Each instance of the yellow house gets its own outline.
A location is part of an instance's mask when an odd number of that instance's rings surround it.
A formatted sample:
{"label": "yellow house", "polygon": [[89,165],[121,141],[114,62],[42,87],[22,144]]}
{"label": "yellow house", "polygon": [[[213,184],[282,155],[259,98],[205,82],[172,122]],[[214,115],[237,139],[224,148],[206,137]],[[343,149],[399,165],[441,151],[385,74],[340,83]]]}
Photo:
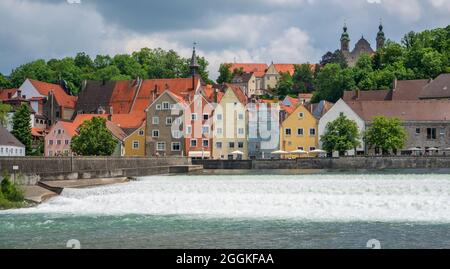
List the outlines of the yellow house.
{"label": "yellow house", "polygon": [[248,159],[248,114],[246,109],[247,99],[241,88],[237,86],[229,84],[225,84],[223,89],[218,95],[218,104],[214,112],[213,129],[213,159],[226,159],[230,160],[237,159]]}
{"label": "yellow house", "polygon": [[[299,105],[283,122],[281,125],[280,138],[281,150],[289,152],[300,150],[310,152],[318,148],[318,121],[304,105]],[[307,157],[307,154],[300,154],[298,155],[286,155],[289,157]]]}
{"label": "yellow house", "polygon": [[125,148],[124,156],[127,157],[144,157],[145,155],[145,124],[142,125],[142,126],[135,130],[131,130],[128,136],[125,138],[124,143],[124,150]]}

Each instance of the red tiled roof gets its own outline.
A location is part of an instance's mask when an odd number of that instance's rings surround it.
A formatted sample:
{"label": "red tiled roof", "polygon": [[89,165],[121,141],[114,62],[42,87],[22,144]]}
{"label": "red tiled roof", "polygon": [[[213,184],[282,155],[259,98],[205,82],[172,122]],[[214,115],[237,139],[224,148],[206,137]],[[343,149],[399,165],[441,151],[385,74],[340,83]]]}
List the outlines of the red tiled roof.
{"label": "red tiled roof", "polygon": [[265,74],[268,68],[268,66],[267,64],[255,63],[231,63],[230,71],[232,72],[236,69],[240,69],[242,68],[245,73],[254,73],[256,77],[263,77]]}
{"label": "red tiled roof", "polygon": [[45,132],[44,134],[45,130],[44,129],[36,128],[32,128],[32,130],[31,131],[33,136],[37,137],[41,137],[45,136]]}
{"label": "red tiled roof", "polygon": [[[184,96],[188,94],[194,95],[194,91],[192,89],[192,78],[178,78],[174,79],[158,79],[144,80],[143,82],[136,100],[131,112],[142,112],[150,106],[159,95],[161,95],[164,91],[168,90],[173,93],[180,96]],[[195,79],[195,83],[194,87],[197,88],[200,82],[200,78],[199,77]],[[155,96],[153,94],[156,88]]]}
{"label": "red tiled roof", "polygon": [[115,85],[110,101],[110,105],[113,109],[113,114],[128,114],[131,110],[132,106],[137,89],[139,85],[138,85],[137,81],[116,81]]}
{"label": "red tiled roof", "polygon": [[71,122],[59,121],[58,124],[62,124],[61,125],[65,130],[68,135],[72,137],[76,135],[77,135],[77,130],[78,126]]}
{"label": "red tiled roof", "polygon": [[433,98],[435,99],[446,98],[450,98],[450,73],[446,73],[448,74],[442,74],[425,86],[422,91],[419,98],[424,99],[429,99]]}
{"label": "red tiled roof", "polygon": [[364,91],[359,90],[355,91],[345,91],[343,96],[343,100],[346,101],[378,101],[391,100],[390,95],[391,91],[389,90],[374,90]]}
{"label": "red tiled roof", "polygon": [[98,117],[106,119],[106,125],[107,127],[115,137],[122,141],[126,138],[127,134],[126,136],[125,132],[118,126],[119,125],[108,120],[109,115],[103,114],[80,114],[82,115],[78,115],[72,123],[60,121],[60,122],[69,133],[72,137],[73,136],[77,134],[77,129],[86,121],[92,120],[94,118],[98,118]]}
{"label": "red tiled roof", "polygon": [[[288,73],[292,76],[294,75],[295,71],[295,66],[298,65],[302,65],[300,64],[274,64],[275,69],[281,74],[282,73]],[[310,67],[312,71],[315,71],[316,67],[316,65],[314,64],[310,64]]]}
{"label": "red tiled roof", "polygon": [[48,96],[51,91],[54,93],[56,100],[60,106],[68,108],[75,108],[77,100],[77,97],[68,95],[63,89],[60,85],[49,83],[39,81],[35,80],[29,79],[33,86],[38,90],[41,95]]}
{"label": "red tiled roof", "polygon": [[10,93],[11,97],[16,93],[18,89],[3,89],[1,90],[0,91],[0,101],[4,101],[9,99],[8,96]]}
{"label": "red tiled roof", "polygon": [[286,111],[288,114],[292,114],[295,110],[297,108],[294,106],[288,106],[282,105],[280,106],[281,110],[282,110]]}
{"label": "red tiled roof", "polygon": [[115,114],[111,115],[111,121],[116,124],[120,127],[126,129],[139,128],[146,119],[146,115],[145,112],[140,113],[136,112],[137,113],[127,114]]}
{"label": "red tiled roof", "polygon": [[298,105],[299,101],[297,98],[294,98],[290,96],[287,96],[286,99],[291,103],[293,107],[296,107]]}
{"label": "red tiled roof", "polygon": [[396,82],[396,87],[393,91],[392,100],[418,100],[421,93],[424,87],[428,84],[429,80],[400,80]]}
{"label": "red tiled roof", "polygon": [[393,117],[398,118],[403,121],[450,121],[450,101],[438,100],[418,100],[416,101],[350,101],[346,102],[360,117],[366,121],[370,121],[377,116],[383,116],[391,118]]}
{"label": "red tiled roof", "polygon": [[231,88],[238,99],[243,105],[246,105],[248,101],[248,99],[247,97],[239,86],[231,84],[225,84],[230,88]]}

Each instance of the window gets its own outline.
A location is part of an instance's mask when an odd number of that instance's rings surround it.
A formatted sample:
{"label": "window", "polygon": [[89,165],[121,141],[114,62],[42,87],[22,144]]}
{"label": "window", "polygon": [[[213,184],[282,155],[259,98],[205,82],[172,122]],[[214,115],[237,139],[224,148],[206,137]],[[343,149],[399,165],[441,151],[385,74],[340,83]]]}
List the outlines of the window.
{"label": "window", "polygon": [[190,139],[190,146],[193,147],[197,147],[197,140],[196,139],[192,139],[191,141]]}
{"label": "window", "polygon": [[304,148],[305,147],[299,147],[296,149],[301,150],[302,150],[303,152]]}
{"label": "window", "polygon": [[171,125],[173,121],[172,117],[166,117],[166,125]]}
{"label": "window", "polygon": [[239,136],[240,135],[244,135],[245,131],[244,128],[239,128],[238,131]]}
{"label": "window", "polygon": [[2,148],[4,147],[0,148],[0,153],[3,154],[4,149]]}
{"label": "window", "polygon": [[420,128],[416,128],[416,132],[415,130],[416,135],[419,135],[421,133],[421,129]]}
{"label": "window", "polygon": [[62,130],[60,129],[57,130],[58,135],[62,134]]}
{"label": "window", "polygon": [[240,113],[238,116],[239,121],[240,120],[244,120],[244,114]]}
{"label": "window", "polygon": [[446,129],[444,128],[440,128],[440,135],[441,137],[445,136],[446,132]]}
{"label": "window", "polygon": [[163,102],[162,105],[162,109],[165,110],[169,110],[170,108],[170,103],[168,102]]}
{"label": "window", "polygon": [[57,140],[57,145],[61,145],[62,143],[62,141],[61,140]]}
{"label": "window", "polygon": [[165,142],[158,142],[157,145],[157,151],[165,151]]}
{"label": "window", "polygon": [[53,140],[49,140],[49,145],[53,145],[54,141],[53,143]]}
{"label": "window", "polygon": [[316,134],[316,129],[314,128],[310,128],[310,136],[315,136]]}
{"label": "window", "polygon": [[145,134],[144,130],[140,130],[139,132],[139,136],[144,136]]}
{"label": "window", "polygon": [[292,132],[293,131],[289,128],[285,129],[285,135],[287,136],[291,136]]}
{"label": "window", "polygon": [[244,142],[238,142],[238,148],[242,149],[243,147],[244,149]]}
{"label": "window", "polygon": [[192,113],[191,115],[191,119],[192,121],[196,121],[198,118],[196,113]]}
{"label": "window", "polygon": [[216,142],[216,148],[221,149],[222,147],[222,142]]}
{"label": "window", "polygon": [[156,110],[161,110],[161,105],[159,104],[156,105]]}
{"label": "window", "polygon": [[133,149],[139,149],[140,145],[139,141],[133,141]]}
{"label": "window", "polygon": [[209,140],[205,139],[203,141],[203,147],[209,147]]}
{"label": "window", "polygon": [[230,142],[229,144],[229,148],[235,148],[235,143],[234,142]]}
{"label": "window", "polygon": [[217,128],[216,132],[217,130],[217,134],[221,135],[222,133],[223,135],[223,129],[221,128]]}
{"label": "window", "polygon": [[209,126],[205,125],[204,127],[203,125],[203,134],[209,134],[210,132],[210,130]]}
{"label": "window", "polygon": [[223,121],[223,115],[221,114],[217,114],[217,120],[221,121],[222,119]]}
{"label": "window", "polygon": [[179,117],[175,119],[175,124],[180,125],[182,124],[182,119],[183,118]]}
{"label": "window", "polygon": [[299,113],[299,118],[302,119],[304,118],[304,113],[302,112]]}
{"label": "window", "polygon": [[427,139],[432,140],[432,139],[436,139],[437,138],[436,134],[437,132],[436,128],[427,128]]}
{"label": "window", "polygon": [[159,124],[159,117],[153,117],[152,120],[152,124],[157,125]]}
{"label": "window", "polygon": [[187,134],[192,134],[192,126],[187,126],[186,129]]}
{"label": "window", "polygon": [[302,128],[298,128],[297,131],[297,135],[299,136],[303,136],[304,134],[304,129]]}
{"label": "window", "polygon": [[178,139],[179,139],[183,136],[182,135],[181,131],[177,130],[174,130],[172,133],[173,138]]}
{"label": "window", "polygon": [[317,149],[314,147],[310,147],[310,152],[314,151],[315,150]]}
{"label": "window", "polygon": [[180,142],[173,142],[172,145],[172,151],[179,151],[181,150],[181,146]]}
{"label": "window", "polygon": [[65,145],[69,145],[70,141],[69,140],[65,140]]}
{"label": "window", "polygon": [[159,137],[159,130],[153,130],[152,133],[152,137],[157,138]]}
{"label": "window", "polygon": [[203,114],[203,120],[206,120],[204,121],[209,120],[209,115],[207,114]]}

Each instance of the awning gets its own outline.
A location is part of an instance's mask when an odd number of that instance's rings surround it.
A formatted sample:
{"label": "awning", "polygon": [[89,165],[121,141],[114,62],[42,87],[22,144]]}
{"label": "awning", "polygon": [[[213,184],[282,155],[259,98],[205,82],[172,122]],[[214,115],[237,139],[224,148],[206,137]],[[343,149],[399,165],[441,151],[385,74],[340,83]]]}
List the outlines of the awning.
{"label": "awning", "polygon": [[189,157],[194,158],[210,158],[211,156],[211,152],[209,151],[190,151],[189,153]]}
{"label": "awning", "polygon": [[234,155],[244,155],[244,153],[240,151],[235,151],[230,154]]}

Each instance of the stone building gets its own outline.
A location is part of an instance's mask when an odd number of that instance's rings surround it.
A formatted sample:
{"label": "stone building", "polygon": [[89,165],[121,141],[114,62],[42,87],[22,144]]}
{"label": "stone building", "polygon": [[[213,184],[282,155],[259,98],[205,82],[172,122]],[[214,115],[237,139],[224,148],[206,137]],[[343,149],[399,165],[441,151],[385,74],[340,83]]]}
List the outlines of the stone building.
{"label": "stone building", "polygon": [[[365,54],[372,56],[375,52],[372,48],[369,42],[362,36],[360,40],[356,44],[353,50],[350,51],[350,41],[351,41],[347,25],[344,25],[343,32],[341,36],[341,51],[346,60],[348,65],[351,67],[355,66],[360,57]],[[385,41],[386,40],[382,24],[380,24],[378,33],[376,38],[377,50],[384,47]]]}

